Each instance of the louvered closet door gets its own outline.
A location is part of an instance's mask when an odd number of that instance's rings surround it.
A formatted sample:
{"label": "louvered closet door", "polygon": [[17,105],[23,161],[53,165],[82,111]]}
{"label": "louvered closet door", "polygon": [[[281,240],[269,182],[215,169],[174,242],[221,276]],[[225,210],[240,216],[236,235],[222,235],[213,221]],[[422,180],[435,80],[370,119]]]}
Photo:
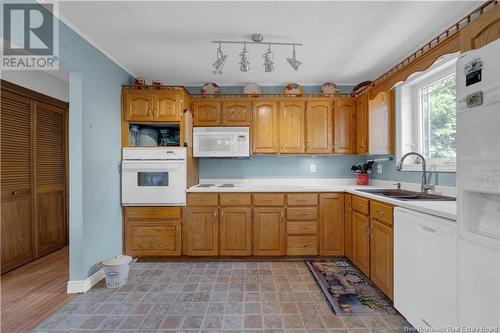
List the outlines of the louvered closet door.
{"label": "louvered closet door", "polygon": [[65,245],[65,221],[66,217],[65,212],[65,143],[65,110],[48,104],[37,101],[35,105],[36,113],[36,202],[37,228],[37,254],[40,256],[53,251]]}
{"label": "louvered closet door", "polygon": [[0,122],[1,140],[0,145],[1,225],[1,267],[2,273],[32,260],[34,256],[32,213],[32,192],[31,188],[32,176],[31,142],[32,138],[31,119],[31,102],[28,98],[2,90],[0,113]]}

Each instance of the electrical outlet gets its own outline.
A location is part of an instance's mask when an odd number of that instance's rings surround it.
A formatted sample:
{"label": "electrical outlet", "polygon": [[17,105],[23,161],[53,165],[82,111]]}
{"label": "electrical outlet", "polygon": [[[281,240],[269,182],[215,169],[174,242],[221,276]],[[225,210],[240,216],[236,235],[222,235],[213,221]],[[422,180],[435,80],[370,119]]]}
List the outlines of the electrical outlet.
{"label": "electrical outlet", "polygon": [[377,167],[377,172],[378,174],[382,174],[383,170],[383,168],[382,164],[378,164]]}
{"label": "electrical outlet", "polygon": [[310,173],[316,173],[318,168],[317,164],[313,164],[315,163],[311,164],[310,165]]}

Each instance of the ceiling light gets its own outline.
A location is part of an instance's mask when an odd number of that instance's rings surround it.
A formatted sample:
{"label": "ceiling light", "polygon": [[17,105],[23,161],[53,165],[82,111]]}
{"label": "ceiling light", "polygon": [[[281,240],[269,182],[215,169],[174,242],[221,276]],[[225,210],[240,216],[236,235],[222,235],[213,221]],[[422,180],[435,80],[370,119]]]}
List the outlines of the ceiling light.
{"label": "ceiling light", "polygon": [[296,71],[301,67],[302,63],[302,62],[296,59],[296,54],[295,45],[293,45],[293,57],[291,58],[287,58],[288,63],[290,64],[292,68]]}
{"label": "ceiling light", "polygon": [[264,64],[265,72],[274,72],[273,53],[271,52],[270,45],[269,43],[268,50],[263,54],[264,60]]}
{"label": "ceiling light", "polygon": [[244,43],[244,47],[241,53],[239,54],[241,58],[240,67],[240,71],[243,72],[247,72],[250,70],[249,65],[248,56],[248,52],[246,49],[246,43]]}
{"label": "ceiling light", "polygon": [[216,74],[222,74],[222,68],[224,65],[227,58],[227,54],[222,53],[221,45],[220,42],[217,51],[217,58],[216,62],[213,63],[213,66],[215,69],[213,73]]}

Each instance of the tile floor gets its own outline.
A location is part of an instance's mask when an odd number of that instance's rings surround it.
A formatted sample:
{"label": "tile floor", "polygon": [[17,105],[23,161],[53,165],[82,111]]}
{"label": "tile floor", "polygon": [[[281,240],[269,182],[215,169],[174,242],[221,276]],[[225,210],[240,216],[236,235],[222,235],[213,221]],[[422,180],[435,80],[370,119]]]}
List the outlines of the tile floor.
{"label": "tile floor", "polygon": [[281,262],[140,262],[132,265],[127,285],[119,289],[106,289],[102,282],[86,293],[78,296],[37,327],[33,332],[230,332],[347,332],[368,333],[405,332],[405,327],[410,327],[401,316],[334,316],[305,263],[301,261]]}

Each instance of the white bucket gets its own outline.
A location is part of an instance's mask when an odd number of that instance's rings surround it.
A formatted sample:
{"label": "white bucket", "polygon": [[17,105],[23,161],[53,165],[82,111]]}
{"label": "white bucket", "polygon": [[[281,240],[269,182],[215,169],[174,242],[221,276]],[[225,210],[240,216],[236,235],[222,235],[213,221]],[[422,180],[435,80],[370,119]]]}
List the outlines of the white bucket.
{"label": "white bucket", "polygon": [[132,261],[132,257],[124,255],[120,255],[111,258],[103,262],[102,263],[105,276],[106,286],[108,288],[118,288],[126,284],[128,280],[129,268]]}

